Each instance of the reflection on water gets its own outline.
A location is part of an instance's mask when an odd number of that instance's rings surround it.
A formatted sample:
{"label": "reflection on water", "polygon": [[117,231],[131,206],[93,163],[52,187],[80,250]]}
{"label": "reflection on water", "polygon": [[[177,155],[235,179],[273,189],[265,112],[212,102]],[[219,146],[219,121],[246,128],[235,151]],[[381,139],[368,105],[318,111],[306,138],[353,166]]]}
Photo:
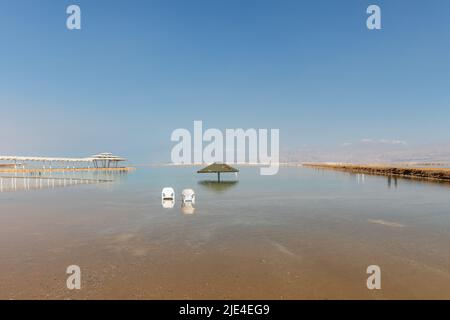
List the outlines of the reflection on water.
{"label": "reflection on water", "polygon": [[388,187],[391,188],[392,184],[392,180],[394,180],[394,185],[396,189],[398,186],[398,181],[397,177],[393,176],[395,177],[388,176],[387,179]]}
{"label": "reflection on water", "polygon": [[126,172],[103,171],[99,172],[94,171],[90,172],[76,172],[72,171],[62,172],[54,172],[49,171],[45,172],[15,173],[7,175],[0,175],[0,192],[7,192],[30,191],[34,190],[58,188],[71,186],[115,182],[123,180],[126,176]]}
{"label": "reflection on water", "polygon": [[[185,202],[181,201],[181,212],[184,214],[194,214],[195,212],[195,207],[193,202]],[[165,209],[173,209],[175,205],[175,201],[172,199],[162,199],[162,207]]]}
{"label": "reflection on water", "polygon": [[220,182],[212,180],[201,180],[203,181],[198,181],[198,184],[203,187],[217,192],[223,192],[229,189],[230,189],[238,184],[238,181],[222,181]]}
{"label": "reflection on water", "polygon": [[364,184],[365,182],[365,174],[356,174],[357,180],[358,185],[359,183]]}
{"label": "reflection on water", "polygon": [[165,208],[173,208],[175,204],[175,201],[172,199],[163,199],[162,197],[162,207]]}
{"label": "reflection on water", "polygon": [[0,177],[0,192],[8,192],[27,191],[43,189],[48,188],[55,188],[72,186],[86,184],[91,184],[105,182],[105,180],[102,181],[89,179],[63,178],[47,178],[25,177]]}
{"label": "reflection on water", "polygon": [[181,208],[182,213],[185,214],[194,214],[195,212],[195,208],[193,204],[192,203],[184,202],[183,201]]}
{"label": "reflection on water", "polygon": [[450,188],[450,184],[448,181],[436,180],[424,178],[419,178],[404,176],[388,175],[366,174],[335,170],[337,171],[331,171],[328,169],[315,168],[311,168],[311,171],[314,171],[318,173],[327,175],[337,174],[341,176],[347,175],[352,177],[356,180],[356,184],[361,185],[365,184],[367,178],[376,179],[385,179],[387,183],[389,189],[393,187],[398,188],[400,182],[419,184],[428,184],[438,186]]}
{"label": "reflection on water", "polygon": [[112,181],[120,181],[125,179],[128,175],[128,171],[116,171],[112,170],[112,171],[103,170],[81,171],[72,171],[68,170],[70,171],[54,172],[50,171],[46,172],[40,172],[39,177],[60,178],[86,179],[97,180],[104,180],[109,182]]}

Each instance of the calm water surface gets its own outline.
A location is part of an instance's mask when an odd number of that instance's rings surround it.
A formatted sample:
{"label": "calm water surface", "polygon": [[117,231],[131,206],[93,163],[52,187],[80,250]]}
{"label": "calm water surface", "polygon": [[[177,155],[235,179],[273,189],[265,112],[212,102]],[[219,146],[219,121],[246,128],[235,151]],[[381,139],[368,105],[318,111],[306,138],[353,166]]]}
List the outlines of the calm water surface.
{"label": "calm water surface", "polygon": [[[258,168],[242,168],[236,183],[215,184],[204,180],[215,177],[195,173],[198,168],[182,167],[139,168],[125,175],[77,174],[54,174],[51,179],[1,178],[0,207],[0,299],[86,299],[136,298],[141,299],[254,299],[356,299],[427,298],[450,299],[450,185],[302,168],[281,168],[277,176],[260,176]],[[82,289],[71,291],[66,288],[66,267],[73,264],[80,265],[82,272]],[[366,268],[371,264],[380,265],[382,273],[382,289],[370,291],[366,286]],[[183,188],[194,188],[197,198],[195,210],[182,208],[180,194]],[[171,186],[176,190],[177,198],[173,208],[163,208],[160,197],[161,188]],[[98,183],[94,179],[115,180]]]}

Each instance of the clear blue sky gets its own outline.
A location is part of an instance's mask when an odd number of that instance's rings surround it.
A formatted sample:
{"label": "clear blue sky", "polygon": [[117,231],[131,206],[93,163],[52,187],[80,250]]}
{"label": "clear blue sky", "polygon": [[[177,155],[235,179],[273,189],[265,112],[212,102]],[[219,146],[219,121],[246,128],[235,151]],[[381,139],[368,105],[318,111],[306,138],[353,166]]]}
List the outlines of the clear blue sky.
{"label": "clear blue sky", "polygon": [[[213,0],[115,1],[44,1],[0,0],[0,154],[82,156],[108,151],[127,156],[136,162],[169,161],[172,144],[170,140],[171,131],[180,127],[192,129],[193,120],[203,120],[206,127],[227,128],[280,128],[281,148],[294,148],[307,145],[325,148],[363,139],[399,139],[415,145],[450,140],[450,1],[362,1]],[[66,30],[66,6],[77,3],[82,9],[82,31]],[[369,4],[378,4],[382,10],[382,31],[369,31],[366,27],[366,9]]]}

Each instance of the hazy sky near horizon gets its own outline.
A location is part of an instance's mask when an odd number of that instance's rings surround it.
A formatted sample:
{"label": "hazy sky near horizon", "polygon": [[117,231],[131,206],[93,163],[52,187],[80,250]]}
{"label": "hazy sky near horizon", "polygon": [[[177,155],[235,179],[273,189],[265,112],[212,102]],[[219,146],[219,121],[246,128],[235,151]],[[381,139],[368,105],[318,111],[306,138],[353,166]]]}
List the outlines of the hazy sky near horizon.
{"label": "hazy sky near horizon", "polygon": [[[203,120],[205,128],[280,128],[280,149],[295,149],[304,145],[325,148],[371,139],[385,143],[402,141],[409,145],[448,142],[450,137],[450,1],[363,1],[212,0],[86,1],[46,1],[0,0],[0,136],[0,154],[64,156],[83,156],[108,151],[128,157],[135,162],[169,161],[172,145],[170,134],[176,128],[193,129],[193,120]],[[66,6],[78,3],[82,12],[82,30],[69,31],[66,27]],[[382,9],[382,30],[369,31],[366,27],[366,7],[377,3]]]}

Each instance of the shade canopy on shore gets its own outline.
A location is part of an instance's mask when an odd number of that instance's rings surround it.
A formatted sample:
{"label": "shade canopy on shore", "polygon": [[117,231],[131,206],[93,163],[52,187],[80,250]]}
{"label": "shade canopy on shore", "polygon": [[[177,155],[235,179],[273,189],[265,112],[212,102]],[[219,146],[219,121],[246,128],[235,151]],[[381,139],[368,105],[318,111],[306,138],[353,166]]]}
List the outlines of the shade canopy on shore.
{"label": "shade canopy on shore", "polygon": [[239,172],[239,170],[228,165],[223,163],[214,163],[202,169],[197,171],[197,173],[217,173],[218,177],[218,181],[220,182],[220,174],[223,173],[235,173]]}

